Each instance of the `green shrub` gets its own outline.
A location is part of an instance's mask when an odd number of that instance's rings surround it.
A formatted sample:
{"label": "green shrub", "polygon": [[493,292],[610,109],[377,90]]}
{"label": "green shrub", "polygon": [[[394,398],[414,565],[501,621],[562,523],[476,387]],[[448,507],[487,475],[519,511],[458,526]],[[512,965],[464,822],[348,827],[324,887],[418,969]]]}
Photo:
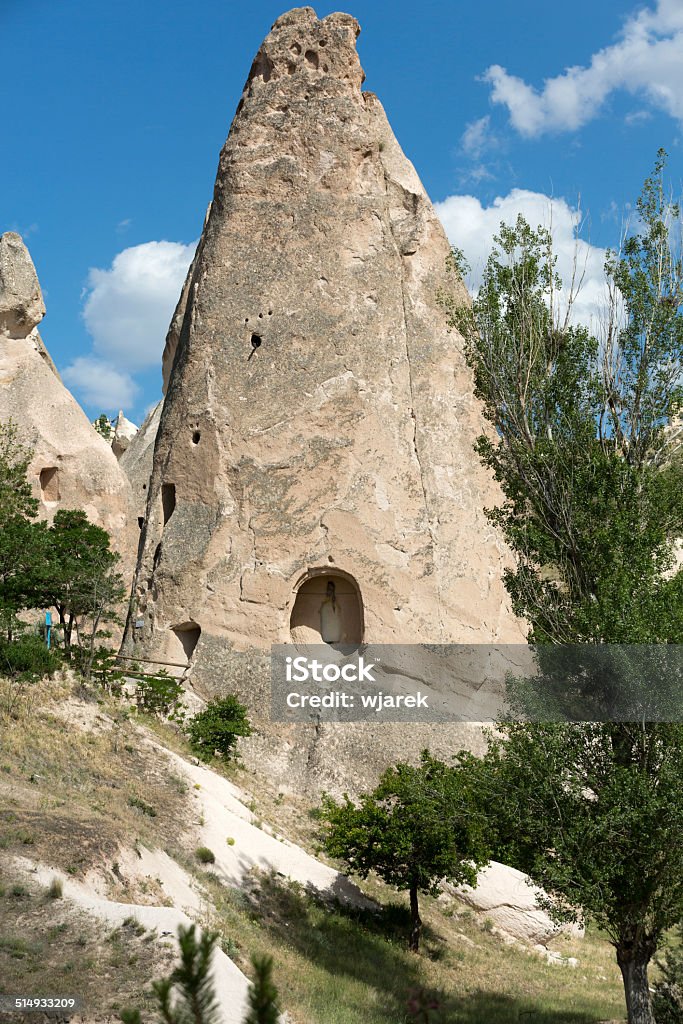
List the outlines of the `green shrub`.
{"label": "green shrub", "polygon": [[213,852],[208,847],[202,846],[195,850],[195,855],[200,862],[204,864],[214,863],[216,858]]}
{"label": "green shrub", "polygon": [[[653,1011],[657,1024],[683,1024],[683,948],[679,947],[674,950],[669,950],[663,960],[657,962],[662,974],[661,979],[654,984],[654,993],[652,1001]],[[683,928],[679,932],[679,938],[683,940]]]}
{"label": "green shrub", "polygon": [[156,817],[157,813],[156,809],[137,796],[129,796],[128,801],[129,805],[139,810],[144,814],[150,817]]}
{"label": "green shrub", "polygon": [[137,678],[137,682],[135,698],[138,710],[155,716],[163,716],[180,722],[184,717],[184,711],[182,701],[184,690],[182,683],[163,670],[154,674],[140,674]]}
{"label": "green shrub", "polygon": [[32,681],[51,675],[60,668],[60,658],[54,651],[48,650],[43,640],[39,637],[27,634],[16,637],[10,642],[0,639],[0,676]]}
{"label": "green shrub", "polygon": [[247,709],[232,694],[224,698],[212,700],[205,709],[191,719],[187,728],[188,737],[193,751],[202,761],[209,762],[217,754],[227,760],[232,756],[238,737],[251,735],[251,729],[246,713]]}

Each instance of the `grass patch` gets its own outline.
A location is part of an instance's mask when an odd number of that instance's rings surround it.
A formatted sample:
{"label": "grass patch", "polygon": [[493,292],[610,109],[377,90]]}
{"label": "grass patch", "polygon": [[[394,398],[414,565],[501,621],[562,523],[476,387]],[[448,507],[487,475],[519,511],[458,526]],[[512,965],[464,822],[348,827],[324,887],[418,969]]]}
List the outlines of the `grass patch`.
{"label": "grass patch", "polygon": [[77,877],[101,860],[115,859],[120,844],[138,841],[149,848],[162,847],[178,840],[178,822],[192,822],[188,791],[164,756],[140,742],[137,728],[120,705],[108,697],[89,707],[96,708],[98,731],[84,731],[50,712],[50,705],[41,706],[43,700],[69,699],[71,688],[63,683],[58,693],[54,682],[45,687],[42,700],[36,700],[31,716],[0,717],[0,749],[12,772],[0,774],[0,849],[54,865]]}
{"label": "grass patch", "polygon": [[246,973],[250,973],[250,954],[271,955],[275,961],[275,978],[285,1007],[295,1020],[313,1024],[399,1024],[412,1019],[408,1014],[409,1001],[423,999],[440,1007],[429,1018],[431,1024],[587,1024],[624,1017],[621,983],[611,950],[602,938],[589,935],[585,940],[557,939],[563,954],[581,957],[579,969],[550,966],[533,953],[503,946],[499,938],[482,930],[480,924],[455,910],[447,917],[435,900],[424,899],[425,932],[422,952],[417,957],[406,949],[409,914],[407,902],[379,883],[371,883],[372,895],[386,901],[380,912],[332,907],[299,887],[274,876],[259,876],[250,892],[228,889],[206,872],[200,879],[215,901],[216,913],[204,923],[219,930],[223,947]]}
{"label": "grass patch", "polygon": [[61,879],[57,877],[54,877],[51,882],[46,894],[49,899],[60,899],[63,895],[63,884]]}
{"label": "grass patch", "polygon": [[[0,871],[9,883],[4,896],[0,897],[0,994],[29,993],[43,995],[57,994],[83,998],[83,1017],[117,1019],[120,1008],[131,1005],[139,1006],[145,1018],[149,1018],[157,1004],[150,991],[150,981],[169,972],[175,956],[175,944],[148,943],[144,928],[136,924],[115,929],[113,942],[109,938],[111,932],[105,925],[78,911],[66,899],[45,904],[45,891],[32,882],[27,887],[14,872],[14,868],[3,860],[0,864]],[[18,921],[16,900],[11,895],[12,887],[22,885],[26,894]],[[13,1019],[18,1024],[22,1018],[16,1015]]]}
{"label": "grass patch", "polygon": [[203,864],[211,864],[215,863],[215,853],[207,847],[201,846],[195,850],[195,856],[198,861]]}

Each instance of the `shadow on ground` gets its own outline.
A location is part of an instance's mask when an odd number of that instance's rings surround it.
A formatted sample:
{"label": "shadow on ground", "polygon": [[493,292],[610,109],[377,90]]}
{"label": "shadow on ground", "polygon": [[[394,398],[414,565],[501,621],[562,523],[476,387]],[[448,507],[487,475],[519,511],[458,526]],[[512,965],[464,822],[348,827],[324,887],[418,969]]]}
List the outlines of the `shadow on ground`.
{"label": "shadow on ground", "polygon": [[[409,1024],[416,1021],[427,1021],[432,1024],[598,1024],[599,1018],[578,1009],[534,1009],[532,997],[520,1000],[504,994],[480,991],[459,998],[444,987],[425,985],[427,960],[435,961],[437,969],[428,973],[440,974],[438,961],[452,959],[453,953],[443,936],[427,925],[424,930],[421,955],[417,957],[406,949],[410,922],[407,908],[395,902],[375,911],[327,904],[314,894],[275,876],[262,877],[256,903],[262,926],[269,930],[273,938],[292,947],[319,970],[332,977],[350,982],[344,989],[344,1001],[351,1018],[355,1008],[359,1019],[377,1024]],[[314,992],[311,1009],[320,1013],[324,998],[322,982],[318,1004]],[[457,972],[459,958],[456,953],[456,963],[443,964],[443,974]],[[328,979],[326,985],[329,991],[338,987]]]}

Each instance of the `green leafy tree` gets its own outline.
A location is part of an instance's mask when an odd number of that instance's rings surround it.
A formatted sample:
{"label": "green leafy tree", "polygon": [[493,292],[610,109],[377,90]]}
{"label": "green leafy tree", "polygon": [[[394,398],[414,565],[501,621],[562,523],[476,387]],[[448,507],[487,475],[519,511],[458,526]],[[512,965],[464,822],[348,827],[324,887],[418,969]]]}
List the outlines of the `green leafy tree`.
{"label": "green leafy tree", "polygon": [[113,433],[111,424],[109,419],[105,413],[102,413],[93,423],[94,429],[106,440],[110,441]]}
{"label": "green leafy tree", "polygon": [[27,474],[32,451],[19,440],[16,424],[10,421],[0,424],[0,624],[9,643],[21,628],[16,616],[20,611],[41,605],[43,569],[48,555],[49,548],[45,524],[33,522],[38,511],[38,501],[33,498]]}
{"label": "green leafy tree", "polygon": [[169,675],[165,670],[161,670],[156,673],[143,673],[134,669],[126,674],[136,680],[136,689],[135,698],[138,711],[154,716],[162,716],[179,723],[183,722],[185,718],[185,712],[182,698],[185,692],[182,683],[177,679]]}
{"label": "green leafy tree", "polygon": [[206,708],[191,718],[186,729],[193,752],[202,760],[208,763],[217,754],[227,760],[233,755],[238,737],[251,735],[251,728],[247,716],[247,709],[232,694],[224,698],[218,698],[210,701]]}
{"label": "green leafy tree", "polygon": [[273,961],[270,956],[252,957],[252,965],[254,969],[254,980],[250,986],[248,999],[249,1003],[249,1011],[243,1024],[278,1024],[280,1013],[278,1002],[278,993],[272,979]]}
{"label": "green leafy tree", "polygon": [[48,602],[56,607],[64,634],[64,643],[67,654],[71,656],[74,627],[78,630],[82,644],[79,654],[81,669],[86,678],[90,677],[96,653],[97,640],[102,637],[101,628],[106,622],[117,622],[117,608],[127,593],[117,568],[120,556],[110,548],[110,538],[106,531],[90,522],[82,510],[60,510],[56,513],[50,532],[51,556],[46,586]]}
{"label": "green leafy tree", "polygon": [[683,593],[683,577],[669,574],[673,561],[672,539],[683,535],[682,470],[680,460],[669,460],[669,425],[681,406],[683,266],[669,244],[669,221],[679,213],[667,204],[661,183],[662,157],[637,204],[644,231],[628,239],[621,254],[610,253],[606,266],[610,312],[601,345],[584,327],[571,325],[571,295],[563,315],[558,310],[561,283],[556,273],[550,231],[532,229],[520,216],[515,227],[502,226],[473,307],[450,307],[451,318],[465,338],[467,356],[474,372],[475,392],[494,431],[478,439],[477,450],[502,487],[505,503],[487,513],[505,535],[518,560],[505,579],[516,612],[531,621],[530,641],[541,643],[666,643],[683,641],[683,619],[678,613]]}
{"label": "green leafy tree", "polygon": [[[674,540],[683,535],[680,460],[673,457],[672,424],[680,412],[683,353],[683,267],[675,227],[680,212],[664,193],[662,152],[637,204],[638,228],[607,261],[608,315],[599,341],[571,321],[571,305],[559,316],[560,291],[550,234],[519,219],[515,228],[502,227],[472,309],[451,307],[452,322],[463,334],[477,393],[493,430],[477,442],[478,453],[500,484],[505,502],[488,513],[504,534],[517,561],[504,579],[516,612],[527,619],[539,659],[541,684],[554,682],[546,668],[548,645],[663,645],[683,642],[683,573],[675,571]],[[683,863],[680,839],[683,827],[683,727],[679,721],[633,724],[610,720],[620,678],[589,671],[579,670],[583,715],[603,722],[509,723],[489,751],[489,806],[495,806],[502,852],[548,891],[548,910],[558,919],[574,914],[597,921],[610,937],[623,976],[629,1024],[654,1024],[646,971],[665,934],[683,916]],[[515,691],[516,709],[538,711],[538,683]],[[625,685],[633,674],[628,666],[622,676]],[[628,662],[635,647],[622,647]]]}
{"label": "green leafy tree", "polygon": [[492,773],[487,792],[499,838],[497,855],[525,872],[548,893],[543,905],[557,922],[577,919],[595,922],[611,940],[623,978],[629,1023],[652,1024],[647,966],[670,928],[683,918],[683,805],[680,782],[683,765],[683,728],[678,724],[626,724],[514,723],[506,725],[504,738],[492,744],[487,761]]}
{"label": "green leafy tree", "polygon": [[476,868],[487,862],[490,856],[486,823],[477,806],[474,761],[463,753],[460,766],[450,767],[434,759],[425,751],[418,767],[400,763],[386,771],[374,791],[362,795],[357,805],[346,795],[341,805],[328,796],[323,801],[322,819],[325,824],[323,843],[327,853],[346,862],[352,872],[364,878],[373,870],[388,884],[409,892],[411,917],[410,950],[418,951],[422,926],[418,901],[419,893],[436,894],[439,882],[444,878],[476,885]]}

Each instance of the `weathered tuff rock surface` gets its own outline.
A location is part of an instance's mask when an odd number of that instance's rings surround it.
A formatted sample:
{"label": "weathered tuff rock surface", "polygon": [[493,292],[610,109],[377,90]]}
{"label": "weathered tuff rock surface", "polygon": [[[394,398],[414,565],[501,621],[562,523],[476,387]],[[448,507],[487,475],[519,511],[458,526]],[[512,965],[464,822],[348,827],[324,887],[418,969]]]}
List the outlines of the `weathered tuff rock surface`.
{"label": "weathered tuff rock surface", "polygon": [[117,459],[120,459],[138,432],[138,427],[124,416],[123,412],[121,409],[111,425],[113,432],[111,440],[111,444],[112,450]]}
{"label": "weathered tuff rock surface", "polygon": [[[501,580],[507,552],[482,511],[500,497],[471,449],[484,427],[458,335],[447,330],[438,292],[466,290],[446,268],[449,244],[414,169],[401,151],[376,96],[360,91],[364,75],[356,53],[357,21],[343,13],[318,20],[312,8],[299,8],[279,18],[256,56],[223,151],[205,227],[169,332],[165,355],[166,396],[157,439],[127,645],[141,656],[193,664],[192,683],[202,694],[236,688],[251,707],[266,711],[267,651],[270,643],[321,640],[321,608],[331,579],[340,608],[339,640],[376,642],[522,642],[523,632],[511,613]],[[406,750],[406,727],[366,727],[297,727],[271,749],[271,764],[285,776],[291,767],[332,775],[343,785],[349,764],[372,777],[378,764]],[[426,730],[410,730],[415,751],[435,738]],[[251,741],[254,755],[263,758],[262,739]]]}
{"label": "weathered tuff rock surface", "polygon": [[28,471],[35,497],[40,499],[39,516],[50,521],[59,508],[83,508],[92,522],[108,530],[128,569],[132,571],[136,538],[130,519],[130,486],[108,444],[93,428],[80,407],[62,383],[36,328],[46,311],[36,273],[28,251],[18,233],[7,232],[0,237],[0,421],[12,420],[17,424],[21,441],[35,451]]}
{"label": "weathered tuff rock surface", "polygon": [[571,924],[558,928],[545,911],[538,907],[538,898],[544,893],[519,870],[492,860],[488,866],[479,872],[476,889],[469,886],[458,887],[444,882],[443,887],[446,892],[455,894],[461,900],[490,919],[501,932],[526,944],[544,944],[561,930],[577,937],[583,936],[584,930],[582,926]]}
{"label": "weathered tuff rock surface", "polygon": [[134,511],[140,530],[144,521],[148,497],[148,488],[153,466],[153,453],[163,405],[163,398],[150,412],[125,449],[120,456],[119,463],[128,478],[132,490]]}

